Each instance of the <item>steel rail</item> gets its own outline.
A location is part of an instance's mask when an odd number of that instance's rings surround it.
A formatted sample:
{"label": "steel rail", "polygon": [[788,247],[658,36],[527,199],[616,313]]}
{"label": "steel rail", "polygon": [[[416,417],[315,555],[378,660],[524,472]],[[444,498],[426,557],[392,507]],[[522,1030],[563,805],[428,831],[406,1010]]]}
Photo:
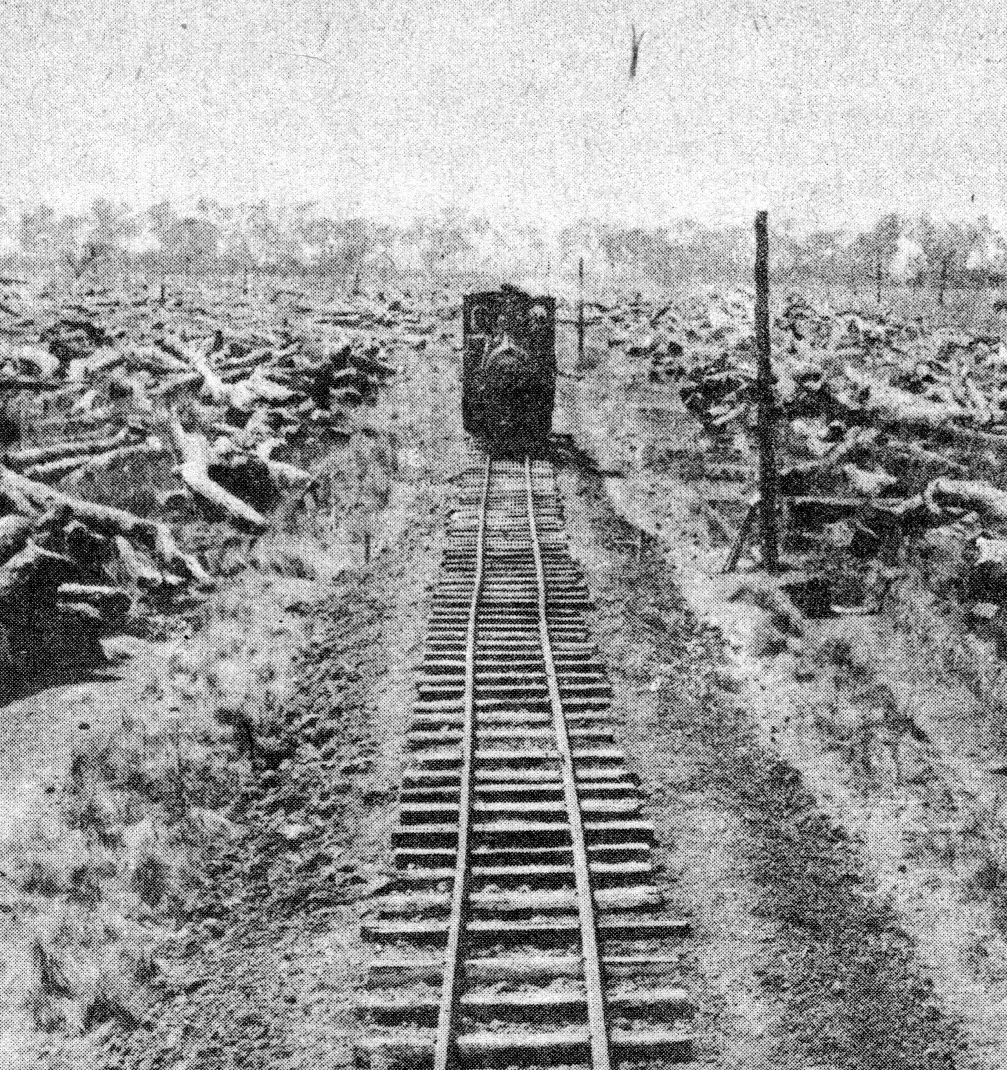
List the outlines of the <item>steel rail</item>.
{"label": "steel rail", "polygon": [[484,569],[485,540],[492,467],[492,459],[487,457],[479,514],[476,542],[476,557],[466,639],[464,701],[461,747],[462,761],[460,781],[459,824],[450,916],[433,1063],[434,1070],[447,1070],[454,1062],[455,1019],[458,1001],[458,981],[461,946],[470,873],[469,852],[473,774],[475,663],[477,619]]}
{"label": "steel rail", "polygon": [[538,623],[553,721],[561,764],[565,802],[570,828],[583,956],[592,1070],[610,1070],[611,1060],[601,961],[598,946],[597,927],[582,817],[571,750],[552,651],[547,615],[547,587],[535,515],[531,459],[525,456],[525,473],[529,527],[538,588]]}

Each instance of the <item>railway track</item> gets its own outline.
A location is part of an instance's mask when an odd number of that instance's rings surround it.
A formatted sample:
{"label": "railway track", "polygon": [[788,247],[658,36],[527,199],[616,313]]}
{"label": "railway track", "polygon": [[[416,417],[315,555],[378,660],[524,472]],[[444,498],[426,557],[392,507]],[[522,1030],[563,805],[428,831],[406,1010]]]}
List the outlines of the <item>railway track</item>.
{"label": "railway track", "polygon": [[357,1043],[358,1065],[446,1067],[584,1065],[600,1070],[627,1061],[678,1062],[691,1056],[690,1000],[677,982],[680,943],[689,923],[668,915],[651,869],[652,825],[641,816],[638,788],[612,735],[611,688],[583,617],[589,598],[578,567],[568,552],[552,467],[543,461],[488,460],[464,482],[462,500],[451,520],[408,743],[411,755],[392,844],[398,876],[363,931],[375,950],[360,1008],[364,1025]]}

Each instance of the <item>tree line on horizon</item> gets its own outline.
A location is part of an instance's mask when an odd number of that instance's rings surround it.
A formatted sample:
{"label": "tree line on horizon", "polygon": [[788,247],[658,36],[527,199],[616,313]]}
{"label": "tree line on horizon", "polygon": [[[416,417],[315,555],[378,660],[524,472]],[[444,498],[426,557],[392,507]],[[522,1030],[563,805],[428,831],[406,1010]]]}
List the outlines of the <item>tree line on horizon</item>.
{"label": "tree line on horizon", "polygon": [[[549,235],[531,226],[495,227],[486,220],[452,212],[398,226],[356,216],[333,218],[311,202],[283,209],[262,201],[230,207],[204,198],[190,211],[180,211],[165,201],[141,211],[99,198],[85,214],[59,214],[47,204],[16,212],[0,209],[0,261],[8,272],[51,270],[69,279],[101,282],[124,272],[195,275],[249,271],[284,274],[313,273],[346,280],[384,271],[442,276],[471,273],[518,276],[554,274],[571,276],[581,257],[596,280],[648,280],[663,287],[689,282],[750,279],[754,245],[751,229],[743,226],[714,226],[691,220],[646,229],[583,221]],[[1007,273],[1007,239],[985,218],[965,223],[889,213],[868,230],[822,229],[801,233],[784,224],[771,233],[773,275],[780,282],[860,286],[864,284],[951,287],[999,286]]]}

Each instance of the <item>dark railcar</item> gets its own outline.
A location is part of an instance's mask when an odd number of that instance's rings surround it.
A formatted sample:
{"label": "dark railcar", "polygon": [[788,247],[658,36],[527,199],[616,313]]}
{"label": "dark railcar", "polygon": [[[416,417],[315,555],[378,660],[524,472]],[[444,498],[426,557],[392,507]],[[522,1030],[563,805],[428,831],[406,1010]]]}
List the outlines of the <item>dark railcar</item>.
{"label": "dark railcar", "polygon": [[471,433],[498,440],[545,438],[551,430],[556,378],[555,331],[555,298],[534,297],[506,284],[498,291],[469,294],[463,298],[463,426]]}

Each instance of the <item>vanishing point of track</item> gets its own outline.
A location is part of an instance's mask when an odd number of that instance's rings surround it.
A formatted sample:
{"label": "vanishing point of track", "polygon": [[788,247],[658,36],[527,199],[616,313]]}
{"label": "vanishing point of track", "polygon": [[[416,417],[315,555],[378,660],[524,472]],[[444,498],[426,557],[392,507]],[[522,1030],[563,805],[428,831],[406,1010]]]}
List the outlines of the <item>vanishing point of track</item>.
{"label": "vanishing point of track", "polygon": [[447,1067],[581,1065],[603,1070],[621,1062],[679,1062],[691,1053],[690,1002],[676,982],[688,923],[666,915],[651,865],[652,824],[641,817],[638,788],[613,737],[610,684],[583,617],[589,600],[579,568],[569,554],[553,471],[547,461],[487,459],[465,477],[461,503],[451,519],[408,744],[413,759],[403,781],[399,822],[392,835],[397,877],[364,934],[376,947],[361,1008],[366,1023],[356,1049],[360,1064]]}

